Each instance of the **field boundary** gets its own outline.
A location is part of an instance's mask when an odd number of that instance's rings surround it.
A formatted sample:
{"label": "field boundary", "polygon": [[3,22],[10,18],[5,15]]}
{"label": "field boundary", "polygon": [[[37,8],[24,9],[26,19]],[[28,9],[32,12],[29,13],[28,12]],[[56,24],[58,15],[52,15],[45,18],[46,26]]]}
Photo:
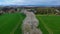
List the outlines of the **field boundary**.
{"label": "field boundary", "polygon": [[46,26],[46,25],[42,19],[40,18],[41,21],[43,25],[49,33],[49,34],[53,34],[52,30]]}

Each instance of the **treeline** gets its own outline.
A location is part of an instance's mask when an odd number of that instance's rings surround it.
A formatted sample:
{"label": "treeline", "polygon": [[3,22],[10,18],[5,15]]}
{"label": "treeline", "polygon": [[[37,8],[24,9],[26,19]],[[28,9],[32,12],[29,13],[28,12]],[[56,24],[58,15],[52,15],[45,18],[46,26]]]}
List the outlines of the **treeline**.
{"label": "treeline", "polygon": [[36,8],[35,10],[37,11],[36,14],[60,14],[60,11],[56,8]]}
{"label": "treeline", "polygon": [[19,12],[23,9],[34,9],[32,10],[37,12],[34,14],[55,14],[60,15],[60,8],[58,7],[2,7],[4,8],[0,7],[0,14],[3,13],[10,13]]}
{"label": "treeline", "polygon": [[60,8],[58,7],[23,7],[26,9],[34,9],[36,12],[36,14],[60,14],[60,9],[59,11]]}

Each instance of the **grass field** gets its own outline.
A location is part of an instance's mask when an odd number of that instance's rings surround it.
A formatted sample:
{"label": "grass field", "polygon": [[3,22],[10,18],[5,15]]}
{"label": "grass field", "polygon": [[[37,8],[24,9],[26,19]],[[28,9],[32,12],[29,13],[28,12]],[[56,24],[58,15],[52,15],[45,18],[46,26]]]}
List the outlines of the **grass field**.
{"label": "grass field", "polygon": [[[6,13],[7,14],[0,15],[0,34],[14,34],[12,33],[17,34],[22,34],[22,29],[21,28],[22,22],[25,17],[25,15],[21,13],[14,13],[10,14]],[[40,15],[36,16],[40,23],[39,24],[38,28],[40,28],[42,30],[43,34],[60,34],[60,16],[38,16]]]}
{"label": "grass field", "polygon": [[[11,33],[13,34],[13,31],[14,31],[14,34],[21,34],[22,32],[21,32],[21,25],[20,24],[22,24],[23,19],[25,18],[25,15],[21,13],[3,14],[3,15],[0,15],[0,34],[10,34]],[[19,24],[17,28],[17,24]],[[13,30],[14,29],[14,30]]]}
{"label": "grass field", "polygon": [[39,26],[37,27],[41,28],[41,29],[43,33],[44,34],[60,34],[60,16],[37,16],[37,17],[40,22]]}

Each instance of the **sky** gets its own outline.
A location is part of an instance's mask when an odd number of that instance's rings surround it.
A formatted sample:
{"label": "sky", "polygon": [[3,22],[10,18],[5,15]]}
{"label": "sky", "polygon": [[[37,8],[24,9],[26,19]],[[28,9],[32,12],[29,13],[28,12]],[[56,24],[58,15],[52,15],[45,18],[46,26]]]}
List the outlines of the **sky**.
{"label": "sky", "polygon": [[60,0],[0,0],[0,5],[40,5],[51,6],[55,6],[53,5],[59,6],[60,4]]}

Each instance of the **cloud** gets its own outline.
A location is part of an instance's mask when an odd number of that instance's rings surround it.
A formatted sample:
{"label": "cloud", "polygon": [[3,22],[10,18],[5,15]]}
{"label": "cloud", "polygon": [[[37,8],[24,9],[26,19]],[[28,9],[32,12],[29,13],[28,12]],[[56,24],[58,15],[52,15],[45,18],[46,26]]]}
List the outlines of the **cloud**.
{"label": "cloud", "polygon": [[24,2],[25,1],[19,0],[5,0],[2,2],[0,2],[0,6],[1,4],[5,5],[16,4],[20,4]]}
{"label": "cloud", "polygon": [[0,5],[60,5],[60,0],[0,0]]}

